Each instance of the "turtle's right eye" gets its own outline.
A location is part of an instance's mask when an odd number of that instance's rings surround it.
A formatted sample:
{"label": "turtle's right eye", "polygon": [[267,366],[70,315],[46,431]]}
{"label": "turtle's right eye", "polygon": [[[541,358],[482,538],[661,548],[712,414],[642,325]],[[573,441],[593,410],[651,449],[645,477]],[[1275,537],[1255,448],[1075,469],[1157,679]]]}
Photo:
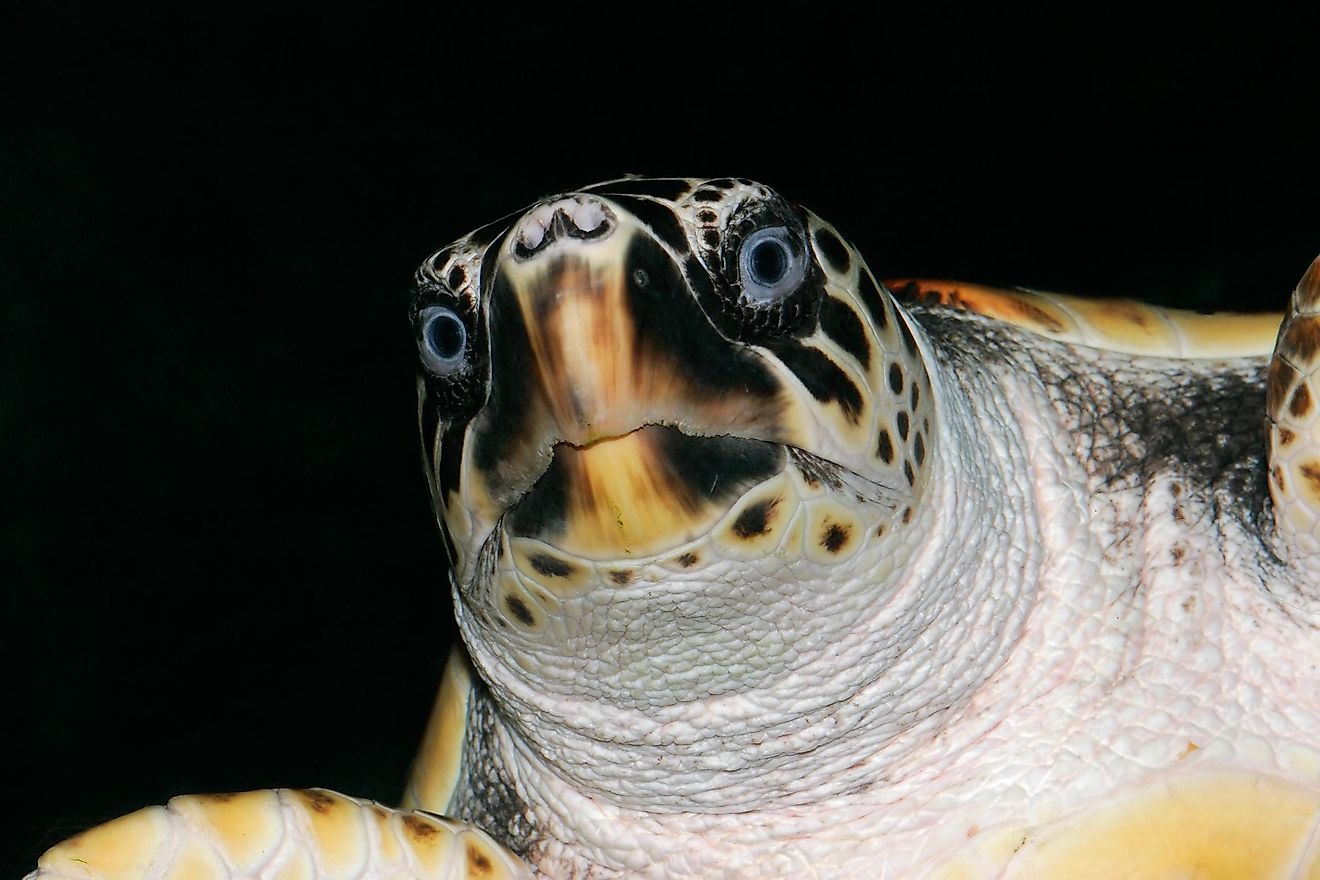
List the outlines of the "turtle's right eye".
{"label": "turtle's right eye", "polygon": [[427,371],[438,377],[449,377],[461,372],[468,363],[468,333],[464,321],[453,309],[443,306],[431,306],[420,311],[417,316],[419,353],[423,364]]}

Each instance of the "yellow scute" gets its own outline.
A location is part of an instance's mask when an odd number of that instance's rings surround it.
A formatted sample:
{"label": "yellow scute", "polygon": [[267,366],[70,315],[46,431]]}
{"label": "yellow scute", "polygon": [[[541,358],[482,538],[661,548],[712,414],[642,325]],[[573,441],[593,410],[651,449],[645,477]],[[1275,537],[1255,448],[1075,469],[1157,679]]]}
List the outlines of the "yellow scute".
{"label": "yellow scute", "polygon": [[1031,831],[1028,842],[1009,864],[1006,878],[1070,878],[1076,880],[1255,880],[1295,877],[1320,814],[1320,794],[1273,779],[1240,772],[1172,779],[1147,788],[1130,797],[1062,822]]}

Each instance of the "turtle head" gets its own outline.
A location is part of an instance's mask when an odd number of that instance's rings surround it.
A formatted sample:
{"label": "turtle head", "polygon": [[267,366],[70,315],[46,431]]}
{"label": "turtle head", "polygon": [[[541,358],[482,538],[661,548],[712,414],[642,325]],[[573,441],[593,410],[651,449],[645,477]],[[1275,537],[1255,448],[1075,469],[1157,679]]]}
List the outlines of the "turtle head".
{"label": "turtle head", "polygon": [[789,674],[879,605],[920,538],[914,517],[936,458],[934,397],[917,337],[851,246],[825,222],[765,187],[745,180],[625,180],[553,198],[468,236],[426,261],[418,272],[412,319],[420,357],[419,406],[427,472],[454,574],[460,621],[474,659],[497,684],[507,679],[525,702],[547,693],[626,706],[674,705],[754,688]]}

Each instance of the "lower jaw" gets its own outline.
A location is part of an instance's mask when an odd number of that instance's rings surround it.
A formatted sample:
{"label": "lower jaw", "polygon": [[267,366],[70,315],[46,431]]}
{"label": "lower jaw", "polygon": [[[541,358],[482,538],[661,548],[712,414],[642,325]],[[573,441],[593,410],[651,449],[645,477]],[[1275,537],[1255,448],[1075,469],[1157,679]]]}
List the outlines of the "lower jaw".
{"label": "lower jaw", "polygon": [[504,525],[511,536],[537,539],[579,558],[602,560],[634,559],[658,554],[682,545],[709,531],[739,498],[751,488],[783,471],[788,461],[786,448],[776,443],[727,436],[694,437],[670,427],[648,425],[630,433],[581,447],[557,445],[550,468],[508,514]]}

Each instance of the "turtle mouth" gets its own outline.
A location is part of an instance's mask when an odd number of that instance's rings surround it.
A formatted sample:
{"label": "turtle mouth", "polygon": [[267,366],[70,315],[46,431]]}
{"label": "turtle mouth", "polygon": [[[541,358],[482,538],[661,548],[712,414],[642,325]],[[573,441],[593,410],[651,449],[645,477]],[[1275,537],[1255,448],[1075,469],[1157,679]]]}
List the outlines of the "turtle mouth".
{"label": "turtle mouth", "polygon": [[788,447],[780,443],[727,435],[693,435],[666,424],[646,424],[628,432],[578,444],[562,441],[553,445],[548,465],[506,513],[503,526],[509,536],[535,538],[576,557],[596,559],[636,558],[662,552],[692,540],[710,529],[748,490],[782,472],[789,461]]}

